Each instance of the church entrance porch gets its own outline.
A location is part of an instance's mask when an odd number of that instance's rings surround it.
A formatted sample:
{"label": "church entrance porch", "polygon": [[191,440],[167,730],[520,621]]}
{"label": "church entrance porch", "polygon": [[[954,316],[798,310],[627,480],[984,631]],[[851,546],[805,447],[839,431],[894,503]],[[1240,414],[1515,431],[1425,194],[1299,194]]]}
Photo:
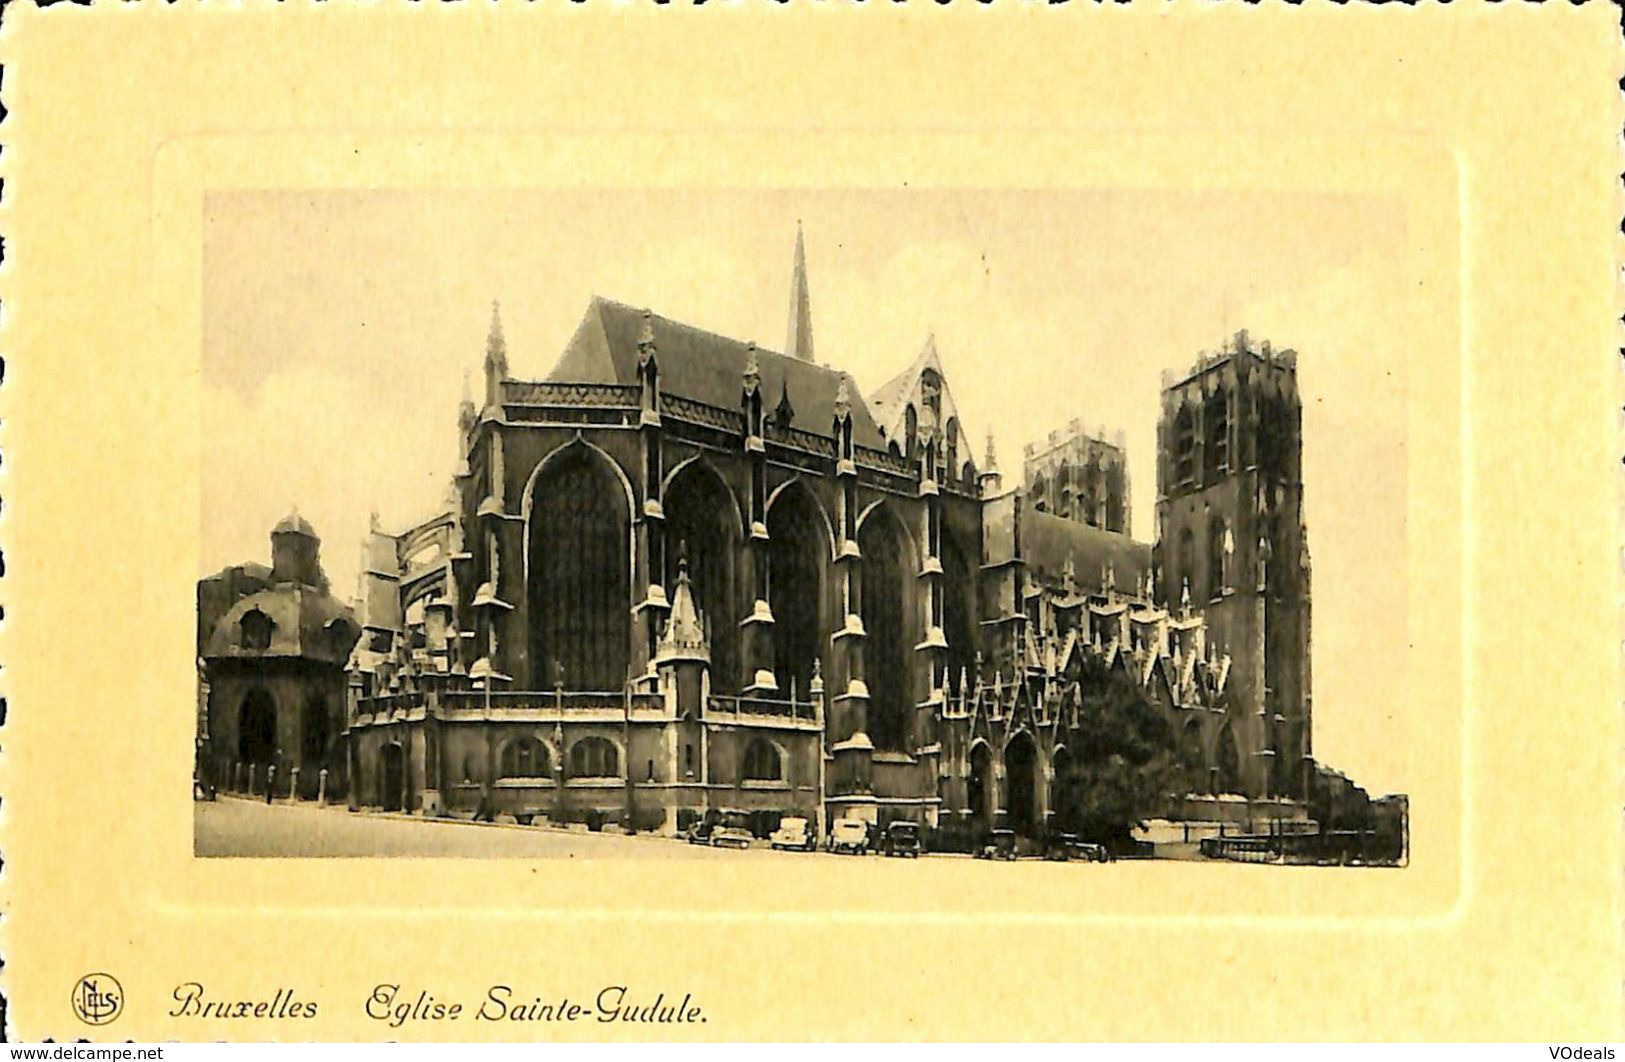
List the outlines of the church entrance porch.
{"label": "church entrance porch", "polygon": [[1031,838],[1039,835],[1038,809],[1036,795],[1037,751],[1030,734],[1023,732],[1012,737],[1005,750],[1005,760],[1007,787],[1006,804],[1010,828],[1019,835]]}

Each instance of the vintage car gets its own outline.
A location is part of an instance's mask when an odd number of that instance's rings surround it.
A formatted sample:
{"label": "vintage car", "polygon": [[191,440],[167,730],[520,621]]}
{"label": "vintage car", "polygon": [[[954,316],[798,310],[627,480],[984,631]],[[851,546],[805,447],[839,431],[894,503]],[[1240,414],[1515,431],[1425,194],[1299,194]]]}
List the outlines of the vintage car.
{"label": "vintage car", "polygon": [[1072,859],[1104,863],[1110,859],[1110,853],[1106,846],[1098,843],[1080,841],[1075,839],[1069,845],[1069,854]]}
{"label": "vintage car", "polygon": [[809,820],[803,817],[788,816],[780,819],[779,825],[770,835],[769,839],[771,848],[778,850],[813,851],[816,847],[816,837]]}
{"label": "vintage car", "polygon": [[870,850],[870,839],[869,824],[860,819],[842,818],[836,820],[832,826],[828,842],[828,851],[838,854],[845,853],[859,855],[867,854]]}
{"label": "vintage car", "polygon": [[880,843],[880,850],[883,855],[916,858],[920,855],[922,848],[918,824],[912,822],[899,820],[888,824]]}
{"label": "vintage car", "polygon": [[688,844],[709,845],[714,828],[716,824],[712,819],[703,819],[692,824],[684,831],[683,836]]}
{"label": "vintage car", "polygon": [[1045,837],[1044,854],[1045,859],[1052,861],[1067,861],[1075,857],[1080,842],[1075,834],[1058,832],[1052,832]]}
{"label": "vintage car", "polygon": [[750,827],[750,817],[747,812],[736,810],[723,810],[710,835],[709,843],[714,847],[750,848],[754,840],[754,835]]}
{"label": "vintage car", "polygon": [[1011,829],[997,829],[992,831],[987,843],[975,853],[977,858],[1013,860],[1017,858],[1016,833]]}

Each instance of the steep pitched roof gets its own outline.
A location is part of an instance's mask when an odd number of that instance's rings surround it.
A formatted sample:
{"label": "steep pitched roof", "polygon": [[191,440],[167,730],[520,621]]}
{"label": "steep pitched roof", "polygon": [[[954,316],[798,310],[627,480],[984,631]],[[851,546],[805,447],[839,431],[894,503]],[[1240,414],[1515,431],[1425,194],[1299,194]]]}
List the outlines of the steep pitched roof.
{"label": "steep pitched roof", "polygon": [[1126,596],[1136,595],[1151,564],[1151,546],[1125,535],[1080,523],[1038,510],[1028,503],[1021,512],[1020,543],[1023,559],[1029,572],[1042,581],[1053,583],[1062,579],[1066,562],[1071,559],[1075,584],[1079,591],[1088,593],[1103,592],[1104,572],[1110,566],[1117,591]]}
{"label": "steep pitched roof", "polygon": [[[662,391],[727,409],[738,409],[748,344],[651,313],[650,322],[655,339]],[[645,311],[595,295],[571,340],[547,379],[551,381],[632,384],[637,383],[637,339]],[[794,428],[828,436],[833,422],[836,391],[844,373],[759,347],[757,351],[764,407],[772,411],[788,387]],[[880,450],[885,444],[866,405],[855,393],[851,396],[854,442]]]}
{"label": "steep pitched roof", "polygon": [[[869,397],[869,404],[876,422],[888,440],[897,441],[900,447],[906,447],[905,432],[907,406],[912,402],[918,410],[921,399],[921,378],[927,369],[934,369],[941,380],[941,412],[943,425],[959,416],[932,335],[928,337],[922,351],[907,368],[874,391]],[[960,420],[961,454],[969,456],[965,424]]]}

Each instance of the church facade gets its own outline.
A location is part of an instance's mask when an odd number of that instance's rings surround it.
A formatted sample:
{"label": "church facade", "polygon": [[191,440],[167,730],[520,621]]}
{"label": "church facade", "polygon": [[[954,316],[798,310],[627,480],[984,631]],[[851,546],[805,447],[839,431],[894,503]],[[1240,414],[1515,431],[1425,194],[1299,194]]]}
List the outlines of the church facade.
{"label": "church facade", "polygon": [[363,547],[358,642],[350,663],[345,763],[351,804],[431,814],[495,813],[676,832],[711,810],[746,811],[764,831],[783,815],[917,821],[950,847],[998,826],[1031,838],[1076,820],[1074,752],[1091,739],[1079,710],[1101,681],[1137,683],[1179,738],[1170,817],[1243,826],[1305,817],[1310,761],[1308,553],[1302,519],[1295,356],[1238,337],[1182,377],[1163,380],[1155,542],[1130,536],[1128,460],[1121,443],[1071,430],[1027,451],[1023,483],[1005,484],[991,446],[974,455],[933,339],[900,374],[866,397],[845,372],[815,362],[804,259],[798,237],[786,351],[771,351],[637,308],[594,297],[550,374],[538,381],[514,378],[496,310],[488,337],[482,394],[460,408],[455,474],[444,511],[398,534],[374,525]]}

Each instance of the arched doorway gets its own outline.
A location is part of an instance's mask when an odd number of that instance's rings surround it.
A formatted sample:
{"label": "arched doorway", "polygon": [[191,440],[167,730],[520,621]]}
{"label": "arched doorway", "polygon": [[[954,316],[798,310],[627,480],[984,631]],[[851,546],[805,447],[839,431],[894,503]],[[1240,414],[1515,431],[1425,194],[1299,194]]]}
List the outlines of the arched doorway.
{"label": "arched doorway", "polygon": [[979,741],[972,747],[969,758],[969,776],[967,782],[967,803],[975,829],[979,833],[990,828],[989,787],[991,772],[991,757],[988,744]]}
{"label": "arched doorway", "polygon": [[733,496],[714,469],[696,460],[680,468],[663,494],[668,552],[666,587],[668,599],[675,593],[679,552],[687,561],[692,592],[705,619],[710,641],[712,689],[719,694],[737,694],[740,684],[739,615],[736,569],[740,535],[738,510]]}
{"label": "arched doorway", "polygon": [[276,749],[276,710],[274,700],[269,692],[262,688],[255,688],[246,695],[240,707],[238,726],[238,758],[241,763],[266,765],[274,761]]}
{"label": "arched doorway", "polygon": [[914,569],[907,552],[905,533],[892,512],[884,506],[870,514],[859,530],[859,545],[862,556],[862,591],[861,614],[866,634],[864,649],[865,681],[870,691],[868,733],[876,749],[884,751],[906,751],[911,709],[913,624],[909,623],[908,592]]}
{"label": "arched doorway", "polygon": [[1036,746],[1030,734],[1023,730],[1010,739],[1005,750],[1006,790],[1006,805],[1010,827],[1021,835],[1031,837],[1036,835],[1040,824],[1036,822],[1036,773],[1037,763]]}
{"label": "arched doorway", "polygon": [[822,617],[823,588],[822,575],[828,545],[823,517],[807,488],[798,483],[788,486],[771,504],[766,517],[770,540],[769,569],[770,605],[775,620],[773,632],[775,676],[786,696],[793,685],[797,698],[806,698],[815,658],[819,658],[828,633]]}
{"label": "arched doorway", "polygon": [[549,689],[556,680],[573,690],[620,691],[627,677],[630,631],[629,517],[623,487],[601,456],[578,444],[554,460],[537,479],[532,502],[529,551],[531,654],[532,684]]}
{"label": "arched doorway", "polygon": [[1051,807],[1056,825],[1064,832],[1075,832],[1078,819],[1075,794],[1076,788],[1070,753],[1064,745],[1056,746],[1052,759]]}
{"label": "arched doorway", "polygon": [[401,811],[404,805],[405,771],[405,759],[403,747],[398,743],[387,743],[380,749],[380,803],[384,811]]}

